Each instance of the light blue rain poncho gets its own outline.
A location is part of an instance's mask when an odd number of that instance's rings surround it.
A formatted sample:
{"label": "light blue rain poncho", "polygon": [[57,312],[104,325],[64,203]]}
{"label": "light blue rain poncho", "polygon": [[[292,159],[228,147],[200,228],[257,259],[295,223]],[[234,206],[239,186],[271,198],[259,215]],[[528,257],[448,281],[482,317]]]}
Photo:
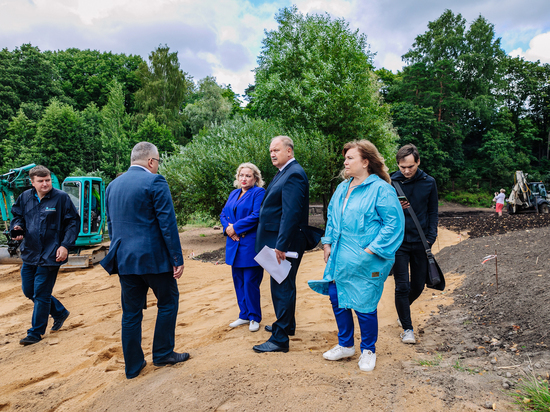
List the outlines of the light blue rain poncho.
{"label": "light blue rain poncho", "polygon": [[[318,293],[328,295],[328,284],[334,280],[337,289],[339,308],[352,309],[362,313],[369,313],[375,310],[383,292],[384,283],[393,265],[395,253],[401,245],[404,235],[404,214],[393,187],[375,174],[371,174],[364,182],[351,191],[345,210],[343,210],[345,196],[353,179],[342,182],[337,188],[329,204],[325,236],[320,240],[324,244],[331,244],[331,253],[325,269],[323,279],[308,281],[309,286]],[[375,255],[369,254],[363,250],[367,248]]]}

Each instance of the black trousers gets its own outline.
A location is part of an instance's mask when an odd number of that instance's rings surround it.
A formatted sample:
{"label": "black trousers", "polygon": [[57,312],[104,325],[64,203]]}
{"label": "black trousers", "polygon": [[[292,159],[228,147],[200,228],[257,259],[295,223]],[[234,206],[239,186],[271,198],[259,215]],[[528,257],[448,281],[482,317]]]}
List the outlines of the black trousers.
{"label": "black trousers", "polygon": [[271,294],[275,312],[277,319],[272,325],[272,337],[268,340],[281,347],[289,348],[289,334],[294,334],[296,327],[296,321],[295,317],[296,307],[296,278],[299,266],[302,259],[305,247],[305,242],[299,242],[303,244],[298,248],[290,248],[290,251],[298,251],[298,259],[288,258],[292,266],[287,278],[280,284],[271,277]]}
{"label": "black trousers", "polygon": [[393,269],[395,284],[395,301],[396,309],[404,330],[413,329],[410,311],[410,306],[421,294],[426,284],[428,273],[428,262],[424,246],[421,242],[403,242],[395,256],[395,263]]}

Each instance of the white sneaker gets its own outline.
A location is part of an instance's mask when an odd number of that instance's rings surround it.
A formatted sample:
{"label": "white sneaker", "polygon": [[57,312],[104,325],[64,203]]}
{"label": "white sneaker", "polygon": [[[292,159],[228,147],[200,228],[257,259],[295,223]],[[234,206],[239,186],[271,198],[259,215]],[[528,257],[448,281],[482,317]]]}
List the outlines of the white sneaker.
{"label": "white sneaker", "polygon": [[254,332],[258,331],[260,326],[260,324],[258,322],[251,320],[249,326],[249,331]]}
{"label": "white sneaker", "polygon": [[407,329],[409,330],[405,330],[400,336],[402,338],[402,342],[408,344],[415,344],[416,342],[413,330],[411,329]]}
{"label": "white sneaker", "polygon": [[363,351],[358,363],[360,370],[365,371],[371,371],[375,368],[376,360],[376,354],[369,350],[363,350]]}
{"label": "white sneaker", "polygon": [[323,352],[323,357],[328,360],[334,361],[353,356],[355,353],[355,347],[343,347],[338,344],[337,345],[328,351],[324,353]]}
{"label": "white sneaker", "polygon": [[235,321],[229,324],[230,327],[233,328],[243,325],[251,323],[250,322],[249,320],[241,319],[240,318]]}

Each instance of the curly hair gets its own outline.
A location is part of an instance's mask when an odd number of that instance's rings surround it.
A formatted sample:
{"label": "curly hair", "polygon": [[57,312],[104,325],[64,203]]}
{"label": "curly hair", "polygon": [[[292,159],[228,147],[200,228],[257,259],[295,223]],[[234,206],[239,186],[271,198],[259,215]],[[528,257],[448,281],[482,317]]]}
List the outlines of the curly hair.
{"label": "curly hair", "polygon": [[239,181],[239,176],[241,169],[246,168],[247,168],[251,169],[256,180],[256,181],[255,185],[259,187],[263,187],[265,183],[264,182],[262,178],[261,173],[258,167],[252,163],[243,163],[238,166],[235,177],[235,180],[233,184],[235,188],[241,188],[241,185]]}

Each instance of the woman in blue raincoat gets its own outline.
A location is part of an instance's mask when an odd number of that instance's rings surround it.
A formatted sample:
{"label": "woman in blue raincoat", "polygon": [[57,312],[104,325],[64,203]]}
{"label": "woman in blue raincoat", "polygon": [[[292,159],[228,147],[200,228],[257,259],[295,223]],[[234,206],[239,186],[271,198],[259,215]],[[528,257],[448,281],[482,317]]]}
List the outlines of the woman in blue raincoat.
{"label": "woman in blue raincoat", "polygon": [[375,345],[378,335],[377,306],[382,294],[384,283],[393,265],[395,253],[402,243],[404,232],[404,214],[394,188],[389,184],[390,179],[383,159],[375,146],[368,140],[350,142],[344,145],[343,154],[345,158],[343,176],[346,180],[338,186],[329,204],[325,234],[321,241],[324,246],[324,257],[327,264],[322,281],[309,281],[310,287],[319,293],[329,296],[338,326],[338,345],[323,354],[326,360],[337,360],[355,355],[354,338],[354,323],[351,309],[355,310],[361,330],[361,356],[359,360],[359,368],[364,371],[373,371],[376,362]]}

